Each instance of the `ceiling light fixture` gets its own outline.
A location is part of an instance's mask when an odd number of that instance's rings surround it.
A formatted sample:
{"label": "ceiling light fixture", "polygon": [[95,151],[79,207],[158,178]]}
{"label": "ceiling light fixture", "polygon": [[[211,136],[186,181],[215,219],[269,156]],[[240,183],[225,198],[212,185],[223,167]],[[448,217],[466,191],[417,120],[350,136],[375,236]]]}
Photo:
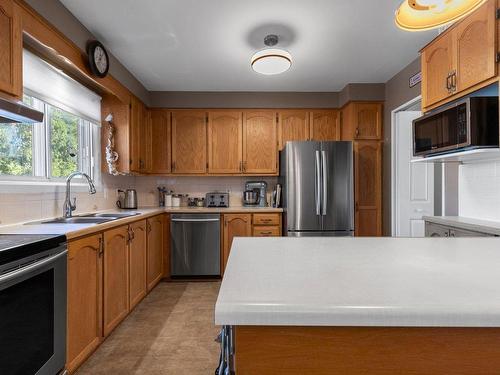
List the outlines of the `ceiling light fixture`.
{"label": "ceiling light fixture", "polygon": [[[258,73],[266,75],[274,75],[283,73],[291,67],[292,61],[291,54],[286,50],[278,48],[266,48],[255,53],[251,59],[251,65],[253,70]],[[264,44],[268,47],[272,47],[278,44],[278,35],[267,35],[264,39]]]}
{"label": "ceiling light fixture", "polygon": [[464,17],[472,12],[482,5],[487,0],[404,0],[396,12],[395,21],[397,26],[402,29],[409,31],[422,31],[441,27],[449,23],[454,22]]}

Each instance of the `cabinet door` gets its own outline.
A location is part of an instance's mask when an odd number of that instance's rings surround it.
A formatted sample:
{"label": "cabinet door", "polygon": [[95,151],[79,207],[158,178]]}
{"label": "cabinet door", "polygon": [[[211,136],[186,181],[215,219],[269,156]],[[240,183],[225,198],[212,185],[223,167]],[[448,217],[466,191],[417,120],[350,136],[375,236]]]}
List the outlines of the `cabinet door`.
{"label": "cabinet door", "polygon": [[279,114],[279,149],[282,150],[288,141],[304,141],[309,140],[309,112],[296,110],[294,111],[281,111]]}
{"label": "cabinet door", "polygon": [[310,115],[310,139],[314,141],[333,141],[340,140],[340,135],[338,127],[338,111],[313,111]]}
{"label": "cabinet door", "polygon": [[243,172],[251,174],[276,174],[278,170],[277,135],[277,113],[273,111],[247,111],[244,113],[243,126]]}
{"label": "cabinet door", "polygon": [[422,70],[422,107],[424,108],[432,105],[446,98],[450,95],[447,83],[448,75],[452,72],[454,64],[453,39],[452,33],[445,33],[422,50],[421,60]]}
{"label": "cabinet door", "polygon": [[375,141],[355,141],[354,148],[355,158],[355,236],[382,236],[381,194],[382,164],[382,143]]}
{"label": "cabinet door", "polygon": [[99,345],[102,339],[102,270],[101,235],[96,235],[77,240],[68,242],[67,314],[67,368],[71,373],[82,364]]}
{"label": "cabinet door", "polygon": [[202,174],[206,173],[207,116],[206,112],[202,111],[174,111],[172,114],[172,172],[179,174]]}
{"label": "cabinet door", "polygon": [[171,172],[171,123],[170,112],[166,110],[151,110],[151,166],[150,173],[157,174],[166,174]]}
{"label": "cabinet door", "polygon": [[140,100],[132,96],[131,98],[130,111],[130,133],[129,138],[130,146],[130,167],[131,171],[141,173],[146,173],[148,170],[150,159],[148,154],[150,150],[148,142],[150,139],[150,114]]}
{"label": "cabinet door", "polygon": [[219,111],[209,112],[208,129],[208,173],[218,173],[222,174],[229,173],[242,173],[242,112]]}
{"label": "cabinet door", "polygon": [[132,309],[143,299],[147,292],[146,263],[147,256],[146,251],[146,220],[141,221],[130,224],[129,229],[129,301],[130,309]]}
{"label": "cabinet door", "polygon": [[252,237],[252,214],[225,214],[224,217],[223,240],[223,270],[225,268],[229,255],[232,243],[234,237]]}
{"label": "cabinet door", "polygon": [[354,122],[353,126],[354,132],[354,139],[365,140],[380,140],[382,137],[382,104],[378,103],[353,103],[354,113],[353,117]]}
{"label": "cabinet door", "polygon": [[17,6],[13,0],[0,0],[0,91],[17,98],[22,98],[22,35],[20,18]]}
{"label": "cabinet door", "polygon": [[104,232],[104,297],[104,335],[106,336],[127,316],[129,309],[129,271],[128,248],[128,227],[126,225]]}
{"label": "cabinet door", "polygon": [[457,91],[461,91],[467,89],[496,75],[496,36],[495,1],[487,1],[484,5],[460,22],[454,31],[456,40],[457,66],[457,75],[456,79]]}
{"label": "cabinet door", "polygon": [[164,243],[163,239],[164,227],[164,215],[158,215],[147,220],[147,282],[148,290],[152,289],[156,286],[163,276],[163,263]]}

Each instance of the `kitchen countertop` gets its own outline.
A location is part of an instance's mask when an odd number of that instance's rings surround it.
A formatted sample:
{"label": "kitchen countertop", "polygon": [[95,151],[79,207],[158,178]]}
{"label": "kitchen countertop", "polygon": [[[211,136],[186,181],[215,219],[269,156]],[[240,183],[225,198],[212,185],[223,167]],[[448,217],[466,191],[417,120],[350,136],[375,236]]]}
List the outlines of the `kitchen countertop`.
{"label": "kitchen countertop", "polygon": [[500,240],[496,238],[359,238],[238,238],[234,240],[215,308],[215,324],[222,325],[320,326],[500,327]]}
{"label": "kitchen countertop", "polygon": [[500,222],[489,221],[469,218],[457,216],[424,216],[422,220],[438,224],[455,227],[461,229],[474,231],[500,236]]}
{"label": "kitchen countertop", "polygon": [[[235,206],[227,208],[184,207],[172,208],[174,207],[146,207],[135,210],[116,210],[116,209],[92,212],[93,213],[116,213],[137,212],[141,214],[97,224],[93,223],[77,224],[44,224],[38,223],[26,225],[22,224],[8,225],[0,227],[0,234],[52,234],[57,235],[64,234],[69,240],[98,232],[133,222],[164,213],[238,213],[242,212],[249,213],[280,213],[284,210],[280,208],[264,207],[244,207]],[[83,213],[74,214],[75,217],[83,215]],[[44,220],[50,220],[50,218],[45,218]]]}

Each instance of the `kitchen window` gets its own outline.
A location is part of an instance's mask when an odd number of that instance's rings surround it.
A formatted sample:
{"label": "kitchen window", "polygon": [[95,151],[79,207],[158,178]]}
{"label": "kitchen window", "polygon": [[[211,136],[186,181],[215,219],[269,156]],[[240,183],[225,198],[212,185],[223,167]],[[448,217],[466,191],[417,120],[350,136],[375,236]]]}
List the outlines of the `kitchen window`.
{"label": "kitchen window", "polygon": [[80,171],[87,173],[95,180],[99,177],[99,162],[100,128],[99,124],[100,112],[100,97],[88,89],[28,51],[24,51],[23,57],[24,91],[23,102],[28,105],[44,113],[43,123],[29,124],[0,124],[0,181],[47,183],[61,183],[71,172]]}

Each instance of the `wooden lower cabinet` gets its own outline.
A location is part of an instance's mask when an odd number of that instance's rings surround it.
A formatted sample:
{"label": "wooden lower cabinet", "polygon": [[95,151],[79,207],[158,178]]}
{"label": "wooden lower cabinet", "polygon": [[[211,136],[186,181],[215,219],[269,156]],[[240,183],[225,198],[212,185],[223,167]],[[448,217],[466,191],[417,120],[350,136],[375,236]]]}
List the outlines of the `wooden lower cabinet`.
{"label": "wooden lower cabinet", "polygon": [[98,234],[68,242],[67,291],[67,300],[68,304],[67,315],[67,370],[72,373],[83,363],[99,345],[102,340],[102,235]]}
{"label": "wooden lower cabinet", "polygon": [[240,213],[242,214],[227,214],[223,215],[223,248],[222,252],[223,266],[224,270],[228,259],[232,243],[234,237],[252,237],[252,214]]}
{"label": "wooden lower cabinet", "polygon": [[147,220],[147,289],[150,290],[154,288],[162,278],[163,276],[164,234],[164,215],[159,215],[148,219]]}
{"label": "wooden lower cabinet", "polygon": [[103,309],[103,324],[104,336],[106,336],[125,318],[129,311],[129,265],[128,242],[128,225],[123,226],[104,232],[104,255],[103,294],[104,298]]}
{"label": "wooden lower cabinet", "polygon": [[355,236],[382,236],[382,143],[378,141],[354,141],[354,148],[355,191]]}
{"label": "wooden lower cabinet", "polygon": [[141,220],[141,221],[130,224],[129,229],[129,301],[130,309],[132,309],[147,295],[147,279],[146,275],[147,271],[147,247],[146,220]]}
{"label": "wooden lower cabinet", "polygon": [[498,374],[500,366],[500,346],[496,344],[500,339],[500,328],[436,327],[311,327],[289,326],[236,326],[234,343],[235,351],[235,373],[243,375],[300,375],[304,374],[325,375],[368,375],[408,374],[415,375],[459,374],[461,375]]}

